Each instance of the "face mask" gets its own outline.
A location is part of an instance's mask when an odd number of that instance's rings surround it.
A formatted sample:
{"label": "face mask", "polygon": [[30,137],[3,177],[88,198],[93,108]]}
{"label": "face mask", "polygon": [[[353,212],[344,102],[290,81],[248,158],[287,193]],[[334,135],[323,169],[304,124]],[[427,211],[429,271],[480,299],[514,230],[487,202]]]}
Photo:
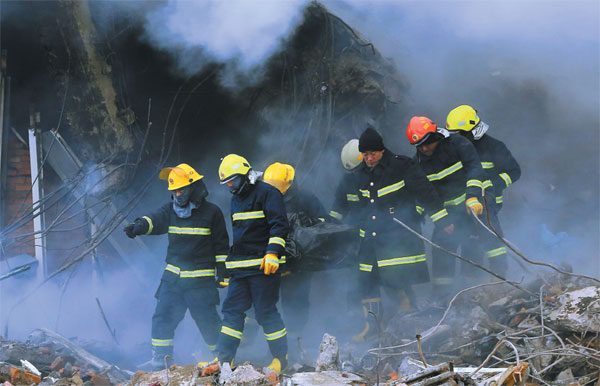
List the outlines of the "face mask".
{"label": "face mask", "polygon": [[197,206],[192,202],[190,202],[188,206],[182,207],[176,204],[176,202],[173,202],[173,209],[176,214],[179,218],[189,218],[192,214],[192,210],[196,208]]}
{"label": "face mask", "polygon": [[182,194],[178,196],[173,193],[172,197],[173,197],[174,204],[181,207],[186,207],[189,202],[192,191],[192,190],[191,186],[187,186],[183,188],[183,192]]}
{"label": "face mask", "polygon": [[233,184],[229,189],[232,194],[240,194],[244,189],[248,182],[246,176],[242,176],[238,175],[233,181]]}

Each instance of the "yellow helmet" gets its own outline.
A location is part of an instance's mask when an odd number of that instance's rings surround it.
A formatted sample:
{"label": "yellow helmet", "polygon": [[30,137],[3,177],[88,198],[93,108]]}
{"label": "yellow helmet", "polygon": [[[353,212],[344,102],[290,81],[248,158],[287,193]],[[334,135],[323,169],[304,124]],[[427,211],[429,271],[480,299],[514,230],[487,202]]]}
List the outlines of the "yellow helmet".
{"label": "yellow helmet", "polygon": [[481,121],[478,115],[476,110],[472,107],[468,105],[461,105],[451,110],[447,117],[446,124],[446,129],[451,131],[455,130],[470,131]]}
{"label": "yellow helmet", "polygon": [[250,164],[244,157],[234,154],[230,154],[223,158],[221,163],[219,167],[219,173],[220,183],[224,184],[230,181],[234,178],[239,175],[247,175],[251,168]]}
{"label": "yellow helmet", "polygon": [[190,165],[183,163],[182,164],[172,167],[165,168],[160,171],[159,176],[160,179],[168,181],[168,189],[170,191],[179,189],[189,185],[203,178],[203,175],[199,175]]}
{"label": "yellow helmet", "polygon": [[293,167],[287,164],[283,164],[276,162],[267,167],[264,173],[263,178],[264,181],[275,187],[283,194],[288,190],[292,183],[295,175],[295,171]]}
{"label": "yellow helmet", "polygon": [[362,154],[359,150],[359,139],[352,139],[344,145],[342,149],[341,156],[341,160],[343,165],[346,170],[351,170],[358,166],[362,162],[363,158]]}

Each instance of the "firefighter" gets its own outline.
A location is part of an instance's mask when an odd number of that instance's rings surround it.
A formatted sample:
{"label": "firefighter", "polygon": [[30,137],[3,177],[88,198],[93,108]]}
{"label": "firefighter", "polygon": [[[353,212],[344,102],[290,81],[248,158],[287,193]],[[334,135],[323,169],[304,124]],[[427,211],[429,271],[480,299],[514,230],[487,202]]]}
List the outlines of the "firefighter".
{"label": "firefighter", "polygon": [[511,153],[503,142],[487,134],[489,127],[486,123],[481,120],[474,108],[468,105],[462,105],[451,110],[447,117],[446,124],[446,129],[453,133],[459,133],[471,141],[475,147],[479,155],[482,166],[488,174],[494,186],[496,209],[500,211],[503,201],[503,191],[519,179],[521,174],[520,166],[514,158]]}
{"label": "firefighter", "polygon": [[223,214],[219,208],[206,200],[208,193],[201,176],[188,164],[181,164],[175,167],[162,169],[159,178],[168,180],[168,190],[172,192],[172,202],[164,205],[157,211],[137,219],[123,229],[130,239],[140,235],[160,235],[168,232],[167,265],[164,271],[156,294],[157,304],[152,320],[152,346],[153,352],[151,364],[155,371],[173,363],[173,341],[175,330],[188,309],[210,350],[215,351],[221,323],[221,319],[217,311],[219,299],[215,278],[217,272],[217,283],[224,283],[225,262],[229,247],[229,241]]}
{"label": "firefighter", "polygon": [[[443,207],[443,203],[432,185],[416,162],[408,157],[394,154],[384,146],[382,137],[375,129],[367,128],[362,134],[359,140],[359,149],[363,156],[363,162],[357,167],[354,192],[359,198],[359,215],[361,243],[359,254],[359,288],[362,298],[363,311],[366,322],[363,331],[353,338],[361,341],[371,330],[369,311],[381,316],[381,306],[380,287],[384,287],[395,300],[398,305],[408,300],[415,303],[412,285],[429,281],[429,276],[424,245],[420,239],[394,222],[392,218],[397,217],[414,229],[420,230],[421,215],[415,210],[417,203],[422,205],[437,228],[449,228],[448,213]],[[403,300],[402,293],[406,294]]]}
{"label": "firefighter", "polygon": [[[253,305],[256,319],[263,329],[273,360],[268,367],[279,374],[287,365],[287,332],[276,306],[279,296],[280,282],[279,263],[285,249],[285,242],[289,229],[283,196],[276,188],[260,180],[250,179],[251,166],[245,158],[235,154],[230,154],[223,159],[219,168],[220,184],[227,184],[232,195],[231,204],[231,213],[233,236],[233,244],[226,262],[226,266],[230,276],[228,291],[222,307],[223,321],[217,345],[217,357],[214,362],[232,362],[243,335],[244,323],[246,311]],[[204,374],[214,371],[214,364],[198,363]]]}
{"label": "firefighter", "polygon": [[[482,166],[476,150],[469,140],[459,135],[451,135],[447,130],[437,127],[428,117],[413,117],[408,124],[407,131],[408,141],[418,149],[413,159],[420,164],[427,177],[433,184],[441,197],[454,225],[452,234],[435,229],[432,237],[434,242],[450,250],[456,251],[460,245],[462,255],[478,262],[483,262],[484,256],[489,258],[492,269],[498,273],[504,273],[506,262],[506,250],[504,246],[470,217],[473,211],[477,216],[483,215],[482,194],[486,191],[493,191],[493,186]],[[442,296],[447,294],[454,282],[455,260],[440,250],[434,248],[432,266],[434,293]],[[478,271],[474,271],[472,266],[462,265],[463,280],[472,279]],[[490,217],[495,219],[495,213],[490,210]]]}
{"label": "firefighter", "polygon": [[[267,167],[263,176],[263,180],[277,188],[282,193],[291,229],[295,223],[305,227],[314,225],[326,218],[326,212],[318,198],[311,192],[301,189],[294,183],[295,170],[291,165],[283,164],[276,162]],[[300,337],[303,328],[308,321],[309,311],[309,299],[311,287],[311,272],[302,269],[298,260],[290,259],[282,266],[281,273],[282,278],[281,288],[282,306],[286,325],[290,333]]]}
{"label": "firefighter", "polygon": [[362,163],[363,156],[359,149],[359,139],[352,139],[343,146],[341,154],[341,161],[343,166],[346,171],[336,189],[334,199],[332,210],[329,212],[329,216],[336,221],[343,221],[355,225],[353,221],[346,216],[351,212],[353,208],[357,206],[359,202],[359,197],[355,190],[355,184],[353,180],[356,175],[353,171]]}

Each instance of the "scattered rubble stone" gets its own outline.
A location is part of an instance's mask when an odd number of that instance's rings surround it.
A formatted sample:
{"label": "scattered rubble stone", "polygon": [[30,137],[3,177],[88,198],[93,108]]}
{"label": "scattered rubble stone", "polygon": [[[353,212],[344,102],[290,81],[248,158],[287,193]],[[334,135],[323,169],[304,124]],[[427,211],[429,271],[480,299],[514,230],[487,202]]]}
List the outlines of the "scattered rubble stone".
{"label": "scattered rubble stone", "polygon": [[564,293],[557,298],[558,302],[558,307],[550,312],[548,319],[561,328],[580,333],[596,333],[600,332],[600,296],[600,287],[589,286],[585,288]]}
{"label": "scattered rubble stone", "polygon": [[325,371],[334,371],[338,370],[339,366],[339,348],[338,343],[336,337],[325,333],[323,336],[322,341],[319,348],[320,352],[316,362],[316,372]]}
{"label": "scattered rubble stone", "polygon": [[291,378],[287,378],[283,381],[282,386],[311,386],[315,385],[322,386],[335,386],[358,385],[363,385],[368,382],[357,374],[335,371],[323,371],[321,372],[309,372],[293,374]]}

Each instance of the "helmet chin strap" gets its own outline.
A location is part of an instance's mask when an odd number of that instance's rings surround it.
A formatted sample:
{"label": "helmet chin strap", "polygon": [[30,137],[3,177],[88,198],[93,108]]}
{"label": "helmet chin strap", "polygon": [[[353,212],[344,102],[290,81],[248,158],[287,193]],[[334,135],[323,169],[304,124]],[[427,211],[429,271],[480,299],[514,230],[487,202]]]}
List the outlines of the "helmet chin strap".
{"label": "helmet chin strap", "polygon": [[237,195],[241,194],[249,182],[247,175],[239,175],[235,177],[233,181],[233,185],[229,189],[232,194],[236,194]]}

